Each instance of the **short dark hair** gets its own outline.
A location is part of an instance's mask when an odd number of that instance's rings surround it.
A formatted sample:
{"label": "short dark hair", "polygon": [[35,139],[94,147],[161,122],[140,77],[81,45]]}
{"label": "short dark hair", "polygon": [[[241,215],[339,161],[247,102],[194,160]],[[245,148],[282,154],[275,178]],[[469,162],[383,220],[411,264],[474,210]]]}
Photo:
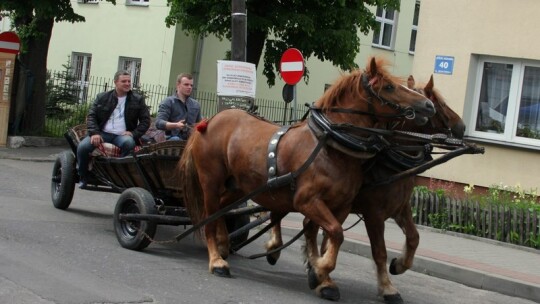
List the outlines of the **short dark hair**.
{"label": "short dark hair", "polygon": [[191,74],[187,73],[182,73],[178,75],[177,79],[177,83],[180,83],[182,78],[184,78],[184,77],[190,80],[194,78],[193,77]]}
{"label": "short dark hair", "polygon": [[114,75],[114,81],[117,81],[118,80],[120,76],[124,75],[131,76],[131,75],[128,71],[124,70],[121,70],[117,71]]}

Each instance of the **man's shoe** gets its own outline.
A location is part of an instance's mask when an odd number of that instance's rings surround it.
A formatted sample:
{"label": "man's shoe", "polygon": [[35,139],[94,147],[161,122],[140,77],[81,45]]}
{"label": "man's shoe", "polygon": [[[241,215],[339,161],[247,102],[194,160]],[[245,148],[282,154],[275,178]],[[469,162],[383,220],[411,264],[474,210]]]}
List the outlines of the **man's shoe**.
{"label": "man's shoe", "polygon": [[87,187],[87,182],[83,180],[82,179],[79,183],[79,189],[86,189]]}

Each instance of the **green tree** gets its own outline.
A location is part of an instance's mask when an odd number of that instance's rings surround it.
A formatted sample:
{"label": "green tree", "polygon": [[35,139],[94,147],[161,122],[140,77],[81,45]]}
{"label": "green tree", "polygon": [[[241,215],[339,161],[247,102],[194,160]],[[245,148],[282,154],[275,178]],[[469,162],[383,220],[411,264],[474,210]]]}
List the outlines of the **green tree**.
{"label": "green tree", "polygon": [[[247,32],[246,61],[258,65],[264,50],[264,68],[263,73],[267,78],[267,83],[272,87],[275,83],[275,76],[282,53],[289,47],[294,47],[300,50],[306,59],[313,56],[322,61],[329,60],[334,65],[344,70],[349,70],[358,66],[354,60],[360,49],[359,32],[366,34],[377,26],[374,14],[370,12],[367,6],[380,6],[387,8],[399,9],[400,0],[335,0],[331,1],[311,0],[284,1],[272,0],[246,0],[247,20]],[[167,0],[171,9],[166,21],[167,26],[178,24],[188,33],[206,36],[212,33],[220,39],[231,39],[231,1],[215,0]]]}
{"label": "green tree", "polygon": [[[31,91],[29,101],[26,105],[20,126],[21,131],[28,133],[39,133],[43,130],[45,123],[47,63],[48,49],[54,23],[64,21],[73,22],[85,22],[84,17],[74,12],[70,0],[1,0],[0,5],[0,10],[11,19],[12,25],[21,39],[22,50],[19,56],[19,63],[30,77],[20,77],[18,82],[27,82],[22,85],[19,83],[18,88],[27,86]],[[25,90],[17,89],[17,102],[26,102]],[[116,0],[105,0],[114,4]],[[31,79],[30,84],[26,81]]]}
{"label": "green tree", "polygon": [[72,114],[73,110],[70,106],[77,104],[79,101],[80,88],[77,84],[77,79],[73,74],[70,57],[68,56],[67,62],[62,65],[65,70],[58,72],[48,72],[47,75],[46,102],[46,115],[49,117],[53,117],[61,119],[66,119]]}

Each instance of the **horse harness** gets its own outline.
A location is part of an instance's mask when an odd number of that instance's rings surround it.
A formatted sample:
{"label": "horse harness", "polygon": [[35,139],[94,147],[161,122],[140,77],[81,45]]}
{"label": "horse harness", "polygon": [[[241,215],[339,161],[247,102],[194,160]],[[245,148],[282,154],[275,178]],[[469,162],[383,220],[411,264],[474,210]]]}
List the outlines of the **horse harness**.
{"label": "horse harness", "polygon": [[[301,167],[297,171],[279,176],[277,170],[277,150],[280,139],[286,134],[291,126],[282,126],[271,138],[268,146],[267,163],[268,180],[266,185],[270,188],[275,188],[290,184],[294,187],[294,180],[312,163],[322,146],[327,145],[355,158],[372,159],[364,168],[368,171],[375,162],[381,162],[398,173],[423,166],[433,160],[432,155],[434,147],[452,150],[463,146],[463,141],[440,133],[432,135],[412,132],[361,127],[348,124],[334,124],[323,114],[321,109],[310,107],[309,111],[308,126],[318,140],[317,146]],[[419,143],[410,145],[403,145],[397,144],[390,139],[402,139]],[[330,111],[339,112],[347,109],[330,109]],[[353,114],[363,114],[351,110]]]}

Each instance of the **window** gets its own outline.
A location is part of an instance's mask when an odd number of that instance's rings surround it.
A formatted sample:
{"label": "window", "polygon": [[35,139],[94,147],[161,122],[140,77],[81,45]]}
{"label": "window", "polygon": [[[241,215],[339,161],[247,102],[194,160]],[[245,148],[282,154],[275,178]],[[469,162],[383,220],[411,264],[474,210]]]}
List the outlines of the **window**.
{"label": "window", "polygon": [[479,61],[477,83],[470,126],[474,126],[468,133],[472,136],[512,144],[540,146],[540,61],[526,61],[515,59],[483,58]]}
{"label": "window", "polygon": [[141,64],[142,62],[140,58],[120,57],[119,60],[119,64],[118,69],[120,70],[124,70],[128,71],[131,75],[132,86],[137,89],[140,85],[140,76]]}
{"label": "window", "polygon": [[149,0],[126,0],[126,5],[131,5],[148,6],[149,4]]}
{"label": "window", "polygon": [[375,46],[386,48],[393,48],[395,28],[397,16],[397,12],[391,9],[389,10],[384,9],[381,7],[377,7],[376,14],[376,22],[379,24],[379,28],[374,31],[372,44]]}
{"label": "window", "polygon": [[77,80],[77,85],[79,89],[79,101],[84,104],[87,100],[88,88],[90,74],[91,64],[91,58],[92,60],[91,54],[80,53],[72,52],[72,63],[71,65],[73,69],[74,76]]}
{"label": "window", "polygon": [[415,52],[415,47],[417,34],[418,24],[419,15],[420,7],[420,3],[418,0],[415,4],[415,8],[411,33],[410,43],[409,50],[410,54]]}

